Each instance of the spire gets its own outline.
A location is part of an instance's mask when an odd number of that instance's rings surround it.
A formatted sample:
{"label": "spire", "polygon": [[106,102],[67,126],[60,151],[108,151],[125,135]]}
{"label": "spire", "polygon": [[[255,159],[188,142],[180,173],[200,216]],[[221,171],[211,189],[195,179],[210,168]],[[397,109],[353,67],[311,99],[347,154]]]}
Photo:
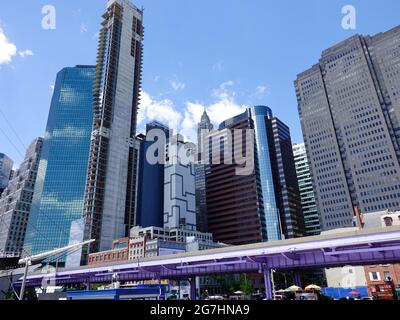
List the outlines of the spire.
{"label": "spire", "polygon": [[204,111],[202,116],[201,119],[201,123],[207,123],[207,124],[211,123],[210,119],[208,115],[205,107],[204,106]]}

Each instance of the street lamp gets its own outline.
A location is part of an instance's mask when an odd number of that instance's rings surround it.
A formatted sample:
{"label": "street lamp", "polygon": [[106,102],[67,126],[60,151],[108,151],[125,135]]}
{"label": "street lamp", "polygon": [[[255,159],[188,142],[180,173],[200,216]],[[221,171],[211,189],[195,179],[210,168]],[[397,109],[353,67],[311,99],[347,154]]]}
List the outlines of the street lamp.
{"label": "street lamp", "polygon": [[21,288],[20,295],[18,298],[19,300],[23,300],[24,298],[26,283],[29,267],[32,263],[32,262],[39,261],[52,256],[55,256],[70,250],[81,247],[88,244],[95,242],[94,238],[93,240],[89,240],[79,243],[78,243],[61,248],[56,249],[36,255],[32,256],[29,256],[19,260],[18,264],[25,264],[24,274],[23,276]]}

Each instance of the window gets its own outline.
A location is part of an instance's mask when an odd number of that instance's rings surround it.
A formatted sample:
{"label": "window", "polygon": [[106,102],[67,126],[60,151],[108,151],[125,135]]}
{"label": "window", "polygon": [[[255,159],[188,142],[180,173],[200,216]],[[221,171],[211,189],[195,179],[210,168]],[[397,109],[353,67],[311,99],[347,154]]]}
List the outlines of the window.
{"label": "window", "polygon": [[391,274],[389,273],[391,272],[385,271],[384,274],[384,280],[386,281],[390,281],[392,278]]}
{"label": "window", "polygon": [[393,219],[390,217],[384,217],[384,221],[386,226],[388,227],[393,225]]}
{"label": "window", "polygon": [[380,273],[378,272],[370,272],[369,275],[371,281],[379,281],[381,280],[380,275]]}

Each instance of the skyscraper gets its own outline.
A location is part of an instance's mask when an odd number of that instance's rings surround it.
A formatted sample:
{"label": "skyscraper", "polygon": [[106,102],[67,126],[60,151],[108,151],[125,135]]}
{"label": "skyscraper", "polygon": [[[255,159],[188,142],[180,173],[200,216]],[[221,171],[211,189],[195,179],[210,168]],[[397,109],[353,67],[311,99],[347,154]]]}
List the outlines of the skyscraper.
{"label": "skyscraper", "polygon": [[91,66],[77,66],[62,69],[57,75],[53,96],[51,103],[43,146],[42,155],[39,168],[25,242],[25,251],[31,254],[36,254],[54,249],[68,244],[71,224],[74,220],[82,218],[84,196],[92,126],[93,121],[92,110],[92,95],[95,67]]}
{"label": "skyscraper", "polygon": [[310,69],[298,75],[295,85],[304,138],[315,188],[317,203],[321,217],[323,230],[352,226],[354,206],[364,213],[387,209],[396,211],[400,206],[400,78],[400,26],[389,31],[372,36],[354,36],[324,51],[319,62]]}
{"label": "skyscraper", "polygon": [[13,161],[6,155],[2,153],[0,153],[0,196],[5,188],[6,188],[11,178],[11,174],[13,166]]}
{"label": "skyscraper", "polygon": [[[233,118],[227,120],[220,125],[218,131],[210,134],[210,138],[219,141],[226,135],[232,135],[232,145],[237,146],[242,144],[243,139],[235,139],[233,131],[238,129],[254,131],[254,149],[246,144],[241,151],[246,150],[246,159],[254,163],[254,170],[248,175],[238,175],[235,170],[236,164],[224,163],[217,164],[211,163],[210,170],[206,175],[207,197],[207,211],[209,232],[213,233],[215,240],[236,245],[259,242],[279,240],[283,236],[287,238],[303,236],[303,219],[300,205],[300,199],[295,172],[289,129],[278,119],[273,117],[271,109],[265,106],[256,106]],[[225,153],[226,143],[212,147],[212,152]],[[234,147],[232,153],[240,153]]]}
{"label": "skyscraper", "polygon": [[321,231],[320,224],[320,220],[317,208],[313,186],[311,177],[309,161],[308,160],[306,150],[304,143],[293,145],[293,151],[296,170],[299,187],[301,198],[301,202],[305,223],[305,227],[306,235],[311,236],[315,235],[319,235]]}
{"label": "skyscraper", "polygon": [[[189,143],[185,143],[182,136],[178,134],[172,137],[169,142],[166,157],[166,163],[164,167],[164,227],[169,229],[180,228],[190,230],[196,230],[195,176],[194,168],[195,150],[195,145]],[[187,155],[192,154],[191,162],[187,161],[189,157],[184,160],[182,156],[183,152]]]}
{"label": "skyscraper", "polygon": [[98,240],[91,246],[90,251],[106,250],[110,248],[113,240],[126,236],[132,223],[135,209],[136,172],[135,153],[135,143],[137,115],[141,82],[143,27],[143,12],[126,0],[109,0],[99,36],[98,57],[94,89],[94,118],[86,190],[84,211],[85,223],[85,238]]}
{"label": "skyscraper", "polygon": [[274,116],[271,120],[271,126],[273,134],[273,150],[271,153],[273,160],[273,173],[276,177],[278,206],[280,210],[282,232],[286,238],[295,238],[305,236],[305,231],[304,216],[302,210],[300,193],[295,166],[292,144],[289,127]]}
{"label": "skyscraper", "polygon": [[25,238],[34,190],[42,149],[43,139],[38,137],[29,146],[24,159],[19,168],[14,174],[12,179],[0,198],[0,253],[15,254],[21,254]]}
{"label": "skyscraper", "polygon": [[[163,227],[164,223],[164,163],[150,164],[146,156],[149,149],[155,142],[153,141],[147,141],[144,135],[140,141],[140,148],[138,160],[138,167],[137,206],[136,219],[135,224],[144,228],[149,227]],[[157,129],[162,131],[165,135],[166,141],[168,141],[170,137],[170,130],[167,126],[155,121],[146,125],[146,133],[148,133],[152,130]],[[166,149],[166,145],[164,145],[162,151],[164,153]]]}
{"label": "skyscraper", "polygon": [[[195,175],[196,197],[196,210],[197,230],[203,232],[207,232],[208,228],[207,223],[207,213],[206,190],[206,173],[209,169],[209,166],[201,162],[201,158],[199,162],[195,164]],[[214,128],[207,113],[205,109],[200,122],[198,125],[198,135],[197,133],[198,142],[197,146],[199,155],[200,155],[204,147],[204,135],[209,133]]]}

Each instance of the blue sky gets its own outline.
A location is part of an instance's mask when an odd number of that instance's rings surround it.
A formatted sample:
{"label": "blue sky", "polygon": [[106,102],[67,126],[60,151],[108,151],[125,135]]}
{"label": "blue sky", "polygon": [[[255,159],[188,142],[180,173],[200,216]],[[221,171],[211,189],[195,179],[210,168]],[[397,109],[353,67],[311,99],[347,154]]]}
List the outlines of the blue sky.
{"label": "blue sky", "polygon": [[[399,24],[400,0],[298,0],[134,0],[137,6],[145,8],[145,39],[143,81],[143,103],[139,118],[141,127],[147,120],[158,119],[178,128],[189,138],[194,139],[195,125],[205,106],[209,112],[213,121],[217,123],[241,111],[245,105],[265,104],[271,107],[275,115],[290,126],[293,142],[301,142],[302,138],[293,83],[296,75],[318,61],[322,50],[356,33],[371,34],[387,30]],[[0,17],[0,151],[10,155],[18,166],[27,145],[36,137],[44,134],[54,81],[58,71],[64,67],[79,64],[94,64],[97,50],[97,34],[106,4],[106,0],[14,0],[1,3]],[[357,30],[343,30],[341,23],[343,6],[350,4],[356,8],[357,18]],[[48,4],[55,5],[56,14],[56,30],[42,30],[42,7]]]}

